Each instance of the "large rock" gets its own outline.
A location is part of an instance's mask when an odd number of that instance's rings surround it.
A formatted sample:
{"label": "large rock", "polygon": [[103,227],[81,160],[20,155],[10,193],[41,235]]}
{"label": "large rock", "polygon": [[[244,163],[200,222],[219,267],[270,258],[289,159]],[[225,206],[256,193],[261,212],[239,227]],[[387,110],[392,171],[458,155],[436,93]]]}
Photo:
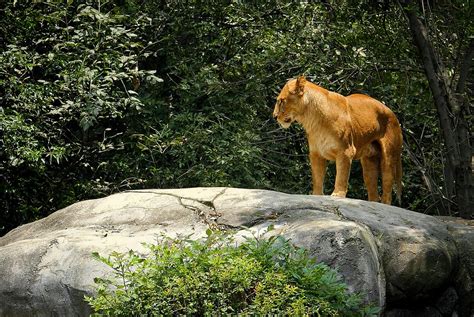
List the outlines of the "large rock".
{"label": "large rock", "polygon": [[459,265],[457,269],[456,279],[457,291],[463,300],[459,302],[459,311],[462,316],[474,317],[474,229],[474,220],[467,221],[467,220],[443,217],[443,221],[447,223],[449,231],[455,239],[458,251],[459,261]]}
{"label": "large rock", "polygon": [[[405,309],[420,302],[427,305],[454,292],[450,298],[461,301],[472,294],[472,284],[467,285],[466,280],[473,281],[473,242],[462,238],[474,234],[473,228],[460,225],[452,226],[432,217],[398,208],[369,202],[320,196],[290,195],[271,191],[224,188],[194,188],[196,189],[130,191],[95,200],[83,201],[56,212],[41,220],[17,228],[0,239],[0,316],[75,316],[84,316],[91,313],[82,296],[92,294],[94,290],[93,278],[108,273],[110,268],[92,258],[91,253],[96,251],[104,255],[112,251],[141,250],[143,242],[155,242],[157,235],[193,234],[196,239],[203,236],[207,228],[234,229],[237,235],[243,235],[249,230],[261,232],[271,224],[276,228],[271,233],[280,233],[290,238],[296,245],[304,247],[319,260],[337,269],[352,291],[363,292],[366,300],[396,312],[398,305]],[[463,309],[462,314],[472,314],[470,306]]]}

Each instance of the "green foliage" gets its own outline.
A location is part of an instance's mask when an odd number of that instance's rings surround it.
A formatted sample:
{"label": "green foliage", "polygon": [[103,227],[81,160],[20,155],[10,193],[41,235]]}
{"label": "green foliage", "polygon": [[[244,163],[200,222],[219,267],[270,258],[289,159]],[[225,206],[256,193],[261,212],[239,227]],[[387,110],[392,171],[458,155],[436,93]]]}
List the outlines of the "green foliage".
{"label": "green foliage", "polygon": [[94,256],[115,270],[113,278],[96,278],[97,288],[97,296],[86,298],[96,313],[113,316],[197,315],[202,316],[237,314],[241,315],[338,316],[375,316],[378,310],[370,306],[364,306],[358,296],[349,293],[335,272],[325,265],[316,263],[304,249],[298,248],[281,236],[274,236],[269,239],[248,238],[239,245],[228,236],[221,233],[208,232],[208,237],[201,241],[165,238],[156,245],[148,245],[149,254],[144,257],[132,251],[126,254],[114,252],[108,257]]}
{"label": "green foliage", "polygon": [[149,21],[145,19],[130,20],[118,11],[104,13],[88,3],[65,5],[61,2],[29,4],[7,5],[6,18],[24,17],[26,21],[5,46],[0,58],[0,88],[4,93],[1,98],[0,118],[2,133],[1,163],[4,174],[0,189],[6,196],[2,201],[4,213],[0,222],[7,227],[42,216],[55,208],[67,205],[79,199],[101,194],[108,183],[97,170],[108,163],[107,152],[121,152],[124,148],[124,141],[117,138],[124,133],[130,116],[141,111],[142,104],[134,90],[134,83],[153,86],[162,81],[150,70],[144,70],[138,66],[139,57],[148,55],[143,39],[133,32],[138,29],[145,30]]}
{"label": "green foliage", "polygon": [[[371,1],[313,2],[301,3],[270,1],[256,4],[237,1],[218,4],[197,2],[125,0],[116,3],[90,0],[74,1],[3,1],[0,5],[0,128],[1,132],[0,161],[0,235],[20,224],[39,218],[79,200],[99,197],[125,189],[207,186],[228,186],[269,189],[304,194],[311,192],[311,178],[304,132],[299,126],[282,131],[271,117],[275,96],[286,80],[304,72],[314,82],[339,93],[365,92],[386,103],[398,115],[405,133],[403,206],[417,211],[435,213],[439,197],[443,197],[443,147],[428,85],[401,11],[394,5],[383,10]],[[436,44],[451,43],[442,52],[452,56],[456,47],[464,47],[463,35],[473,28],[468,9],[461,4],[458,11],[448,7],[446,18],[434,14],[429,18],[437,25],[454,23],[460,32],[455,37],[447,27],[441,28]],[[354,162],[348,197],[365,199],[360,166]],[[330,165],[325,189],[328,194],[333,185],[335,167]]]}

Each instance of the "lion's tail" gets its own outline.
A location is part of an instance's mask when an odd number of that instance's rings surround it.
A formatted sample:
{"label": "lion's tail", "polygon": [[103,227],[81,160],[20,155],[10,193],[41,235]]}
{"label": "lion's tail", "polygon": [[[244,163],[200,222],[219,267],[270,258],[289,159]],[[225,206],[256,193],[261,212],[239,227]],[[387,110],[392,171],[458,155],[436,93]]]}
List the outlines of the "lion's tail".
{"label": "lion's tail", "polygon": [[399,155],[397,159],[395,170],[395,181],[396,193],[397,199],[399,206],[401,206],[402,200],[402,162],[401,155]]}

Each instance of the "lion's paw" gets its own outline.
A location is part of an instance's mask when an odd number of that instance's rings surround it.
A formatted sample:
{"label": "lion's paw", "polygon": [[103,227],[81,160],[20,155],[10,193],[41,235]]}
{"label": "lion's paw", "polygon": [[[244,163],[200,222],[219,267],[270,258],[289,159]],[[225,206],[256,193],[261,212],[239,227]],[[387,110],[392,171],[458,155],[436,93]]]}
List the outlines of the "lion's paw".
{"label": "lion's paw", "polygon": [[346,192],[340,191],[338,192],[334,192],[330,195],[333,197],[337,197],[344,198],[346,197]]}

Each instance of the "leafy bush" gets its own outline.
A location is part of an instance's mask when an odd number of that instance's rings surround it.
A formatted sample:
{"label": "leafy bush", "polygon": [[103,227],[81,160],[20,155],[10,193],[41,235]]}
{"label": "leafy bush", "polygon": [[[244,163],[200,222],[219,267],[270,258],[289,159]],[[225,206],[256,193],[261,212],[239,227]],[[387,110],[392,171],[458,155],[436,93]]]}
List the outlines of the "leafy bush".
{"label": "leafy bush", "polygon": [[366,316],[375,315],[378,310],[373,307],[365,307],[362,303],[360,296],[349,294],[335,271],[309,257],[306,250],[297,247],[281,236],[274,236],[268,239],[248,238],[238,246],[233,239],[221,233],[208,232],[208,237],[202,241],[164,238],[157,245],[147,245],[150,251],[149,256],[142,256],[133,251],[123,254],[115,252],[106,258],[95,254],[96,257],[114,269],[114,279],[95,278],[98,288],[97,296],[85,298],[97,313],[114,316],[195,315],[202,316],[232,314],[255,315],[277,315],[354,316]]}
{"label": "leafy bush", "polygon": [[[55,2],[49,3],[21,4],[15,5],[8,2],[0,5],[0,10],[10,22],[23,21],[5,43],[1,43],[0,64],[0,171],[1,206],[4,213],[0,214],[0,231],[12,228],[20,223],[33,220],[83,198],[101,196],[108,192],[106,177],[112,178],[115,172],[112,166],[113,157],[124,150],[127,139],[121,137],[132,123],[131,117],[142,112],[142,103],[137,97],[137,87],[159,86],[161,79],[155,76],[155,70],[145,70],[137,64],[150,53],[146,47],[146,42],[137,34],[138,30],[144,31],[148,28],[147,18],[131,20],[119,10],[112,11],[78,2]],[[104,176],[103,172],[95,173],[101,169],[107,171]]]}

